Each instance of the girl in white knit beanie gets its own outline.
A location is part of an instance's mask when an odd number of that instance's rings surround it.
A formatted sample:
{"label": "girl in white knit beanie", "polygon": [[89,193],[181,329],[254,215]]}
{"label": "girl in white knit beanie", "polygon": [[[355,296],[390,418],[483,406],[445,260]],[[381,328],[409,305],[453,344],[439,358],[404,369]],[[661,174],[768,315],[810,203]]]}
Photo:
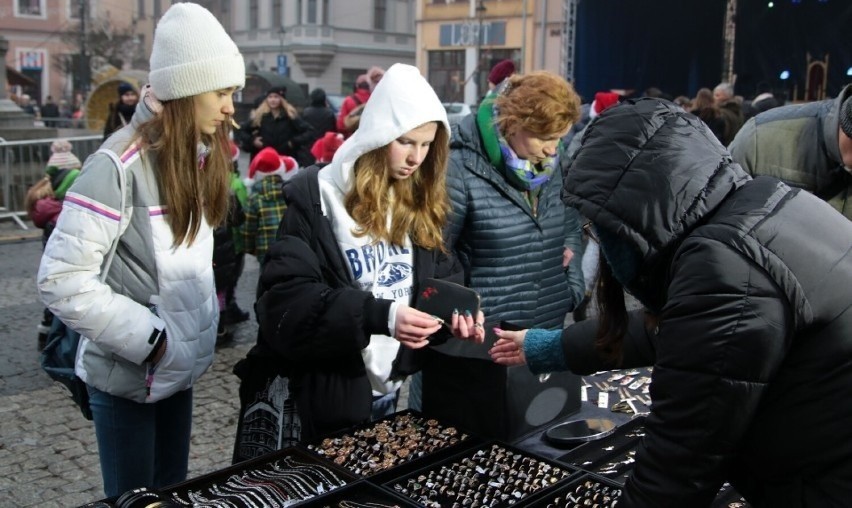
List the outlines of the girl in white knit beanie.
{"label": "girl in white knit beanie", "polygon": [[[90,157],[66,197],[60,219],[43,256],[38,278],[40,297],[60,319],[82,335],[77,352],[76,373],[86,384],[97,437],[105,494],[111,498],[138,487],[164,487],[184,480],[187,474],[192,414],[192,385],[212,364],[219,313],[212,270],[213,228],[225,220],[228,210],[230,171],[229,138],[234,110],[232,94],[245,83],[245,66],[240,51],[214,16],[200,5],[176,2],[160,19],[154,35],[149,78],[129,127],[114,134],[101,146],[118,154],[118,160],[100,152]],[[104,277],[100,272],[107,258],[113,259]],[[127,192],[122,197],[121,175],[125,175]]]}

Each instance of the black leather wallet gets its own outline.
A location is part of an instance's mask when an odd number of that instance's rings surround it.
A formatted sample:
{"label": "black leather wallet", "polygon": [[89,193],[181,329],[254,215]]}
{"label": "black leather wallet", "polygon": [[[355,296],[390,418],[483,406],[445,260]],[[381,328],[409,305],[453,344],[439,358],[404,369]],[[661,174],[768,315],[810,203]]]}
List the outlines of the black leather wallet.
{"label": "black leather wallet", "polygon": [[474,290],[455,283],[439,279],[427,278],[422,282],[413,307],[417,309],[443,319],[448,326],[451,322],[453,310],[457,310],[462,314],[466,311],[470,311],[475,318],[479,310],[480,304],[480,295]]}

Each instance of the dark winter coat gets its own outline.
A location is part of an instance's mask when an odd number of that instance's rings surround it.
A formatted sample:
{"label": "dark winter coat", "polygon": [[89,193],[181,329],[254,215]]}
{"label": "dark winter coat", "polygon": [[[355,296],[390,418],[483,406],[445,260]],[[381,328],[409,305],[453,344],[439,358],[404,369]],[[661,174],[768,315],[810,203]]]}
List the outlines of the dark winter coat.
{"label": "dark winter coat", "polygon": [[219,292],[235,286],[238,274],[237,261],[237,250],[233,231],[245,222],[245,215],[243,209],[235,195],[231,194],[229,201],[229,210],[226,222],[218,226],[213,232],[214,238],[213,257],[214,279],[216,287]]}
{"label": "dark winter coat", "polygon": [[[308,439],[369,420],[372,400],[372,391],[361,355],[373,334],[389,335],[388,314],[392,301],[375,299],[370,292],[357,289],[354,285],[328,219],[322,214],[317,185],[317,168],[307,168],[284,185],[288,210],[279,232],[279,240],[271,247],[260,277],[256,307],[260,329],[258,343],[249,355],[264,358],[275,357],[291,380],[302,425],[303,438]],[[430,277],[450,277],[455,270],[446,255],[414,246],[415,293],[424,279]],[[401,346],[390,377],[399,378],[416,370],[413,350]]]}
{"label": "dark winter coat", "polygon": [[[652,411],[619,507],[706,507],[727,479],[756,507],[848,506],[852,496],[852,331],[852,223],[816,197],[770,177],[750,178],[699,120],[669,103],[645,99],[613,107],[591,125],[566,182],[566,200],[603,230],[614,234],[641,259],[638,275],[630,286],[648,305],[659,310],[660,322],[647,332],[639,314],[634,315],[626,342],[624,367],[653,364]],[[567,328],[562,336],[565,363],[578,374],[613,367],[601,361],[593,350],[595,321],[586,321]]]}
{"label": "dark winter coat", "polygon": [[[326,132],[336,132],[336,116],[326,102],[326,93],[321,89],[316,89],[311,92],[311,105],[305,108],[300,115],[301,119],[312,127],[312,135],[304,141],[306,147],[311,148],[316,141],[325,135]],[[310,153],[310,164],[316,163],[316,158]]]}
{"label": "dark winter coat", "polygon": [[251,120],[241,126],[238,136],[243,146],[250,146],[254,138],[260,137],[263,147],[273,147],[280,155],[287,155],[296,159],[300,166],[306,166],[312,163],[313,157],[309,154],[315,134],[311,126],[299,117],[291,118],[283,112],[277,118],[271,113],[266,113],[262,116],[258,126],[253,126]]}
{"label": "dark winter coat", "polygon": [[747,121],[730,145],[729,149],[735,161],[753,176],[766,175],[778,178],[791,186],[804,188],[825,200],[852,221],[852,175],[843,166],[839,145],[839,113],[843,101],[852,95],[852,85],[847,85],[836,98],[822,101],[778,107],[762,113]]}
{"label": "dark winter coat", "polygon": [[313,141],[320,138],[327,132],[337,132],[336,125],[336,118],[334,113],[327,103],[327,98],[325,92],[321,89],[316,89],[311,92],[311,105],[307,107],[302,111],[301,118],[313,127],[314,131],[314,136]]}
{"label": "dark winter coat", "polygon": [[[487,321],[485,329],[490,330],[503,319],[525,327],[555,328],[562,326],[565,316],[584,296],[584,284],[580,261],[582,255],[580,220],[576,210],[563,205],[560,198],[562,183],[561,169],[557,168],[552,177],[541,189],[537,210],[533,211],[521,191],[511,186],[506,179],[487,159],[476,122],[476,115],[470,115],[453,127],[447,183],[452,209],[445,232],[445,243],[457,256],[465,270],[465,285],[479,291],[482,306]],[[488,359],[488,342],[478,345],[465,341],[452,341],[438,349],[452,355]],[[573,250],[575,257],[567,270],[562,267],[563,252],[566,245]]]}
{"label": "dark winter coat", "polygon": [[112,103],[109,105],[109,109],[104,128],[103,139],[105,140],[113,133],[127,125],[129,125],[136,108],[136,105],[126,105],[120,100],[116,103]]}

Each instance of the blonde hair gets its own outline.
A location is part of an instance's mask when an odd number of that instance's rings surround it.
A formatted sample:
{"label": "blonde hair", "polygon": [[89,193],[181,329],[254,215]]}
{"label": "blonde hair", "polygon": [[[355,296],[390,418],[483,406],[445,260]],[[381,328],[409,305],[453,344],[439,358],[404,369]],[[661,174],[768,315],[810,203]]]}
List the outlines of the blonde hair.
{"label": "blonde hair", "polygon": [[[142,157],[152,157],[155,162],[154,171],[161,197],[167,208],[166,218],[174,236],[174,246],[193,243],[204,219],[214,227],[224,222],[228,209],[228,188],[231,169],[229,137],[230,122],[227,118],[212,136],[201,133],[195,121],[195,95],[164,102],[162,112],[140,126],[135,140],[145,151]],[[198,149],[199,141],[209,147],[209,152],[200,168]]]}
{"label": "blonde hair", "polygon": [[[359,157],[354,166],[354,185],[344,198],[344,206],[359,227],[352,233],[357,236],[368,236],[376,242],[383,240],[395,245],[403,245],[406,237],[410,236],[413,243],[423,248],[446,250],[443,243],[442,232],[449,209],[449,200],[446,190],[446,172],[449,150],[449,134],[441,122],[437,122],[438,126],[435,137],[422,164],[409,178],[402,180],[391,179],[391,169],[388,163],[389,144],[373,150]],[[387,209],[391,210],[390,229],[387,223]]]}
{"label": "blonde hair", "polygon": [[506,90],[496,98],[496,104],[499,110],[499,115],[496,121],[500,131],[505,137],[523,129],[537,136],[548,136],[565,131],[580,118],[580,99],[571,85],[561,77],[546,71],[539,71],[525,75],[513,75],[509,77]]}
{"label": "blonde hair", "polygon": [[[263,116],[268,113],[273,113],[273,110],[269,106],[266,98],[264,98],[260,105],[256,108],[251,122],[251,126],[256,128],[260,126]],[[298,112],[285,98],[281,97],[281,105],[280,109],[291,119],[295,119],[298,115]]]}
{"label": "blonde hair", "polygon": [[27,191],[24,202],[24,207],[31,219],[37,201],[47,197],[54,197],[54,191],[49,177],[45,176],[30,187]]}

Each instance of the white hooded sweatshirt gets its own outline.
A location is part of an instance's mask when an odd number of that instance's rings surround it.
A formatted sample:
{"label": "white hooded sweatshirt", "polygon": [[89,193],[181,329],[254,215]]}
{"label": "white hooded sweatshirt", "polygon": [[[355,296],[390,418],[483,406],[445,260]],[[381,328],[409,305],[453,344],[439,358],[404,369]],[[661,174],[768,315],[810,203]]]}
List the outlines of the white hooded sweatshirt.
{"label": "white hooded sweatshirt", "polygon": [[[413,253],[410,239],[406,239],[405,245],[396,246],[364,236],[356,237],[352,232],[358,227],[343,205],[344,197],[354,183],[354,164],[360,156],[377,148],[383,147],[411,130],[429,122],[441,122],[449,134],[450,129],[445,110],[432,88],[415,67],[396,63],[386,73],[374,90],[363,111],[358,130],[341,145],[330,164],[319,172],[319,185],[323,212],[330,221],[337,241],[354,281],[362,290],[371,291],[376,298],[393,300],[388,317],[389,330],[393,333],[398,304],[410,305],[414,278],[413,269]],[[392,364],[401,345],[395,338],[382,335],[373,335],[368,346],[362,353],[374,396],[392,393],[400,387],[401,381],[389,381]]]}

